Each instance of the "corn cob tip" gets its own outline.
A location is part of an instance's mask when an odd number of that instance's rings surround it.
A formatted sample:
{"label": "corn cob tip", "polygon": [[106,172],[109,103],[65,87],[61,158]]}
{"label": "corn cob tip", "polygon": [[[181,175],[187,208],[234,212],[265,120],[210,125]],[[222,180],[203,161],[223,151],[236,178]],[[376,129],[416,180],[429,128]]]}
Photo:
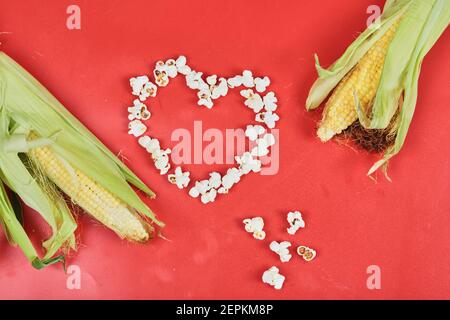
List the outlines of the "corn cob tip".
{"label": "corn cob tip", "polygon": [[322,142],[326,142],[330,140],[336,133],[331,129],[327,127],[323,126],[322,126],[317,129],[317,135],[320,139]]}

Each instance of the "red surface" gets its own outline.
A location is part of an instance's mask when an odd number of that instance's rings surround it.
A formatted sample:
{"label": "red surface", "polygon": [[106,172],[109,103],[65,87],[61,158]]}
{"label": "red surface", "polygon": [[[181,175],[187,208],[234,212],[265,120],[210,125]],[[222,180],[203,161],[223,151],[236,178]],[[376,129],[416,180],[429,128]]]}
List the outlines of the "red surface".
{"label": "red surface", "polygon": [[[404,148],[390,165],[391,184],[380,175],[377,184],[364,175],[376,158],[334,143],[322,144],[314,137],[315,122],[321,113],[306,113],[303,104],[315,76],[313,53],[318,52],[324,64],[332,63],[365,26],[367,5],[383,1],[366,0],[274,1],[98,1],[17,1],[0,0],[0,32],[1,49],[18,61],[54,93],[65,105],[115,152],[121,151],[132,168],[159,196],[150,205],[168,225],[164,232],[171,241],[157,239],[148,245],[134,245],[119,240],[114,234],[85,217],[81,218],[80,249],[68,262],[82,268],[81,290],[67,290],[65,275],[59,265],[36,272],[26,261],[19,249],[10,247],[0,232],[0,298],[193,298],[284,298],[288,299],[331,298],[450,298],[449,180],[450,122],[448,115],[450,52],[448,31],[432,50],[423,65],[417,111]],[[193,67],[206,72],[229,76],[248,68],[260,75],[269,75],[279,99],[281,149],[279,174],[272,176],[248,175],[227,197],[220,197],[214,204],[205,206],[170,184],[154,169],[147,156],[127,132],[126,108],[132,101],[127,82],[129,77],[151,70],[155,61],[184,54]],[[179,77],[160,93],[152,108],[151,131],[170,147],[170,132],[176,128],[192,128],[193,120],[202,120],[205,128],[235,128],[247,124],[251,113],[243,108],[237,94],[224,98],[213,111],[196,108],[193,94]],[[289,264],[282,264],[267,247],[272,238],[310,245],[318,251],[318,258],[308,265],[295,256]],[[259,243],[243,230],[242,218],[256,215],[265,217],[267,239]],[[283,290],[276,291],[260,282],[261,273],[272,265],[278,265],[287,278]],[[294,237],[286,235],[286,212],[296,209],[303,211],[307,226]],[[75,2],[81,6],[82,30],[66,30],[66,7]],[[382,290],[368,290],[366,268],[374,263],[382,268]],[[37,233],[42,229],[33,212],[27,211],[28,229]],[[189,165],[195,178],[211,170],[207,165]]]}

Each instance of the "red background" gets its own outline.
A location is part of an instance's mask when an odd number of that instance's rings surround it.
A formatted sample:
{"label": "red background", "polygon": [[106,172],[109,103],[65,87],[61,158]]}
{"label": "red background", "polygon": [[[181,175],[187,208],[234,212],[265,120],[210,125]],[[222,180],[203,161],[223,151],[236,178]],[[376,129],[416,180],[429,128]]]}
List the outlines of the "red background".
{"label": "red background", "polygon": [[[163,232],[171,241],[157,239],[147,245],[136,245],[124,242],[86,216],[80,218],[80,248],[68,261],[82,268],[81,290],[67,290],[65,274],[59,265],[37,271],[30,266],[18,248],[10,247],[0,232],[0,298],[183,298],[284,298],[289,299],[330,298],[450,298],[449,180],[450,120],[447,116],[449,95],[449,32],[445,33],[426,58],[421,75],[417,110],[403,150],[391,163],[389,172],[393,182],[389,183],[380,174],[376,183],[364,175],[377,157],[333,143],[322,144],[315,138],[314,131],[321,112],[307,113],[303,105],[315,76],[313,53],[318,53],[324,66],[333,62],[365,26],[367,5],[384,3],[372,0],[272,1],[44,1],[12,1],[0,0],[0,32],[1,48],[32,73],[108,146],[115,152],[121,151],[130,166],[159,196],[148,203],[168,225]],[[259,75],[269,75],[279,99],[280,172],[272,176],[248,175],[228,196],[218,198],[214,204],[205,206],[170,184],[156,172],[148,157],[127,132],[127,107],[133,102],[127,78],[151,71],[156,60],[176,57],[183,53],[195,69],[227,76],[235,75],[246,67]],[[176,128],[192,128],[193,120],[202,120],[204,128],[224,128],[244,127],[251,115],[236,92],[227,96],[211,111],[195,107],[195,98],[180,76],[160,93],[152,106],[151,132],[170,147],[170,132]],[[311,263],[304,263],[295,255],[290,263],[282,264],[267,246],[274,239],[309,245],[317,250],[319,256]],[[241,220],[250,216],[264,216],[266,223],[267,240],[258,242],[244,231]],[[287,278],[283,290],[277,291],[261,283],[262,272],[273,265],[278,265]],[[308,226],[294,237],[286,234],[286,212],[301,209]],[[71,3],[81,6],[82,29],[71,31],[66,28],[66,9]],[[368,290],[366,268],[373,264],[381,267],[382,290]],[[38,234],[45,230],[31,211],[27,211],[27,229]],[[212,170],[205,165],[185,165],[197,179]]]}

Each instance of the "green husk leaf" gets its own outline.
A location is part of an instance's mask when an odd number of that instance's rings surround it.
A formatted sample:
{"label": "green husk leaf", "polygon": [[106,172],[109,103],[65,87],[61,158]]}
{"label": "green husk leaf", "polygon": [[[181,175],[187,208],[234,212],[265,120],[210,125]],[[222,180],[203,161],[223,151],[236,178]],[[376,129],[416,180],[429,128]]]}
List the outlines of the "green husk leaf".
{"label": "green husk leaf", "polygon": [[153,192],[138,178],[88,130],[54,97],[34,78],[4,53],[0,53],[0,72],[7,85],[4,104],[12,119],[23,127],[29,128],[37,132],[40,137],[48,138],[58,133],[52,148],[54,152],[108,190],[134,209],[148,217],[160,226],[164,225],[142,201],[127,182],[132,184],[149,195],[154,196]]}
{"label": "green husk leaf", "polygon": [[[17,153],[5,150],[12,136],[9,131],[10,125],[10,120],[6,113],[6,109],[1,106],[0,113],[0,166],[1,170],[0,175],[1,180],[15,193],[20,197],[25,204],[37,211],[51,228],[53,234],[42,244],[47,251],[44,259],[49,259],[72,237],[76,228],[76,224],[66,205],[61,203],[62,200],[56,202],[54,197],[43,189],[36,179],[31,173]],[[14,238],[14,235],[9,232],[9,236]],[[12,213],[14,210],[11,205]],[[20,223],[16,216],[17,221]]]}
{"label": "green husk leaf", "polygon": [[375,129],[383,129],[387,127],[397,110],[400,98],[404,90],[404,85],[405,73],[411,63],[412,55],[417,46],[420,35],[424,27],[429,23],[428,17],[436,2],[433,0],[416,0],[411,2],[411,4],[409,8],[402,18],[395,35],[389,46],[386,56],[383,70],[381,76],[379,85],[372,109],[372,119],[368,128]]}
{"label": "green husk leaf", "polygon": [[386,32],[407,9],[411,1],[404,0],[400,0],[390,4],[384,11],[380,18],[380,24],[378,28],[372,27],[367,28],[347,49],[341,57],[327,70],[321,67],[317,55],[315,57],[316,63],[316,67],[319,77],[313,85],[309,93],[306,103],[306,110],[312,110],[318,107],[326,98],[330,93],[345,76],[359,61],[363,57],[376,41],[378,41]]}
{"label": "green husk leaf", "polygon": [[450,22],[450,2],[446,0],[436,0],[428,16],[418,39],[407,68],[404,78],[404,100],[400,112],[400,120],[395,143],[385,154],[383,158],[375,163],[369,171],[368,175],[372,174],[381,167],[387,165],[388,161],[400,151],[403,145],[414,113],[417,100],[418,88],[418,82],[422,63],[424,58],[448,26]]}

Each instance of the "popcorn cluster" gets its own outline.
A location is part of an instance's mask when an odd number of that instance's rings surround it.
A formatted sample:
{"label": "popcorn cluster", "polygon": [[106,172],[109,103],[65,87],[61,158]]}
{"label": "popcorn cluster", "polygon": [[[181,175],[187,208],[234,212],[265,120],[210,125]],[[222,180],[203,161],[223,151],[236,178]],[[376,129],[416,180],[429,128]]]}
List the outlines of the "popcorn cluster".
{"label": "popcorn cluster", "polygon": [[[246,87],[239,92],[245,99],[244,104],[255,112],[255,121],[261,124],[247,126],[245,134],[255,145],[249,150],[240,155],[235,157],[237,166],[229,169],[223,176],[219,173],[215,172],[210,173],[209,179],[195,181],[194,186],[189,189],[189,196],[199,198],[203,204],[214,202],[218,194],[227,194],[231,188],[239,182],[243,176],[252,172],[256,173],[261,171],[262,162],[259,158],[269,155],[272,146],[276,143],[275,136],[267,131],[263,124],[269,129],[274,129],[279,118],[276,113],[278,101],[273,91],[263,94],[270,84],[270,80],[267,76],[263,77],[254,77],[252,71],[244,70],[241,74],[228,78],[212,75],[205,77],[203,73],[194,70],[188,66],[186,57],[181,56],[176,59],[170,59],[156,62],[153,72],[154,82],[150,81],[149,77],[144,75],[131,78],[129,82],[132,90],[132,94],[139,97],[133,101],[133,106],[128,108],[129,129],[128,133],[137,138],[140,145],[150,153],[157,169],[163,174],[167,174],[170,169],[169,157],[170,149],[161,149],[159,141],[146,135],[147,127],[143,122],[151,118],[151,113],[143,102],[156,96],[159,87],[166,87],[174,77],[180,74],[185,76],[187,86],[191,89],[197,91],[198,105],[211,109],[214,105],[214,101],[228,94],[230,88]],[[168,175],[168,181],[181,189],[188,187],[191,180],[189,172],[184,172],[178,167]]]}
{"label": "popcorn cluster", "polygon": [[[262,217],[255,217],[249,218],[243,220],[246,232],[252,233],[254,238],[260,240],[264,240],[266,236],[264,229],[264,221]],[[263,282],[272,286],[276,289],[281,289],[285,280],[285,276],[281,275],[278,268],[276,266],[272,266],[271,268],[265,271],[262,277]],[[292,245],[290,241],[280,241],[282,242],[272,241],[269,246],[270,250],[278,254],[281,262],[284,263],[291,261],[292,256],[289,249]],[[300,212],[298,211],[288,213],[287,217],[290,227],[286,229],[290,235],[294,235],[297,230],[305,227],[305,223]],[[316,257],[316,251],[313,249],[303,245],[296,248],[296,252],[303,260],[308,262],[312,260]],[[292,230],[296,230],[293,233]]]}

